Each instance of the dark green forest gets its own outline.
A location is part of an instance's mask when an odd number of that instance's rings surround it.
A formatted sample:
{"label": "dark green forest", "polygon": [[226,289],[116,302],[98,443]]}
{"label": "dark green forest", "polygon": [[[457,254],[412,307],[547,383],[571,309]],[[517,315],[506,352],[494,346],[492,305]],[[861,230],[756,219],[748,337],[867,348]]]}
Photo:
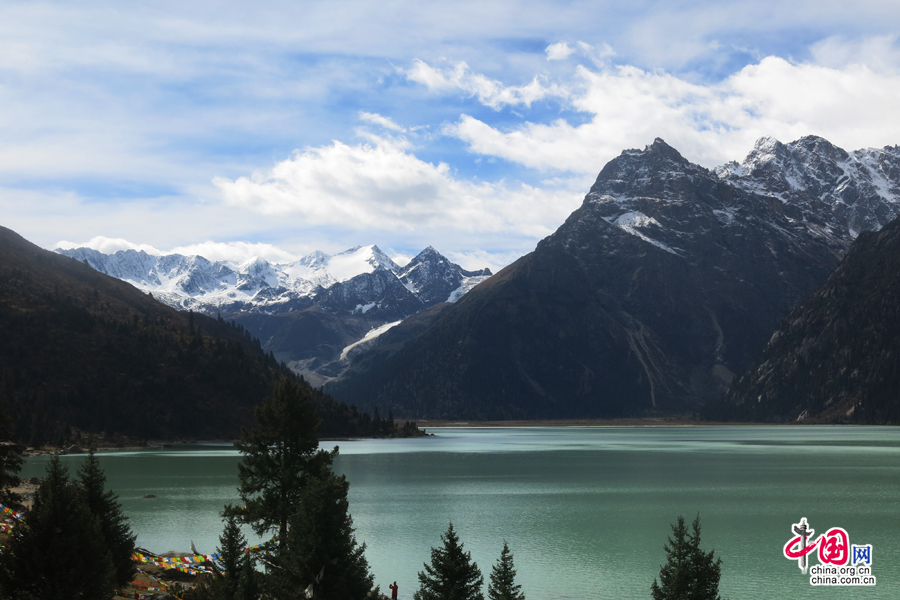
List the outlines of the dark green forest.
{"label": "dark green forest", "polygon": [[[0,227],[0,403],[12,415],[14,434],[28,445],[79,443],[87,444],[99,440],[113,443],[173,439],[235,439],[252,418],[252,409],[267,395],[280,377],[295,377],[240,326],[197,314],[176,311],[126,283],[104,275],[75,260],[40,249],[9,230]],[[320,433],[324,437],[395,435],[393,419],[359,412],[317,390],[310,390],[324,423]]]}

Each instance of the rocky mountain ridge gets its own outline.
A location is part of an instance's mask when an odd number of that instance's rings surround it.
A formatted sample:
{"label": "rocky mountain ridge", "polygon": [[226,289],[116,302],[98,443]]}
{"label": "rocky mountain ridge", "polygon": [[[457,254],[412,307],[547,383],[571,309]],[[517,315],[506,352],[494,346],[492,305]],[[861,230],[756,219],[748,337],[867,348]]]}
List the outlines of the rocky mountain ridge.
{"label": "rocky mountain ridge", "polygon": [[98,271],[128,282],[174,308],[190,310],[236,322],[262,340],[264,349],[315,384],[320,384],[341,371],[348,353],[359,350],[385,328],[440,302],[453,302],[491,275],[490,269],[469,271],[450,261],[430,246],[401,267],[374,245],[357,247],[331,256],[318,250],[294,262],[277,265],[257,256],[240,264],[209,260],[201,256],[166,255],[157,256],[141,251],[127,250],[106,254],[90,248],[56,249],[57,253],[82,261]]}
{"label": "rocky mountain ridge", "polygon": [[730,163],[713,171],[692,163],[659,138],[643,150],[627,150],[604,167],[582,204],[555,233],[540,242],[535,251],[514,263],[446,309],[401,343],[403,323],[391,333],[392,349],[359,356],[342,377],[327,387],[345,401],[391,407],[395,414],[425,418],[511,418],[644,415],[692,412],[718,397],[762,348],[782,317],[825,281],[860,230],[881,228],[900,208],[900,147],[848,153],[813,135],[788,144],[762,139],[742,164]]}
{"label": "rocky mountain ridge", "polygon": [[[425,249],[404,267],[398,265],[375,245],[356,247],[334,255],[316,251],[294,262],[278,264],[257,256],[239,264],[222,261],[211,261],[202,256],[173,254],[156,256],[143,251],[126,250],[108,254],[86,247],[70,249],[56,248],[56,252],[85,262],[96,270],[130,283],[175,308],[199,312],[210,315],[244,313],[283,314],[310,306],[335,286],[341,286],[342,291],[325,296],[324,310],[367,312],[383,301],[382,295],[391,291],[390,276],[397,280],[408,293],[394,291],[396,301],[409,303],[408,312],[439,302],[453,300],[489,275],[490,270],[468,271],[448,260],[431,247]],[[360,304],[346,307],[346,300],[351,297],[358,299]]]}
{"label": "rocky mountain ridge", "polygon": [[834,236],[844,242],[848,236],[853,239],[862,231],[878,230],[896,217],[900,211],[900,146],[888,146],[880,149],[870,148],[848,152],[817,136],[807,136],[786,145],[770,137],[761,138],[742,163],[730,162],[715,169],[717,176],[734,186],[749,192],[777,198],[783,202],[787,216],[795,220],[807,221],[810,227],[824,237]]}

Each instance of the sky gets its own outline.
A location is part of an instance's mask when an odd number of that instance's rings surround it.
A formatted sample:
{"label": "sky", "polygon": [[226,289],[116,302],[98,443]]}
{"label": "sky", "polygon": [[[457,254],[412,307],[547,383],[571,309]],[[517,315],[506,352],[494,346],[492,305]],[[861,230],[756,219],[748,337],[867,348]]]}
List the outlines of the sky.
{"label": "sky", "polygon": [[900,1],[875,0],[566,1],[260,1],[53,2],[5,0],[0,6],[0,223],[42,247],[86,246],[109,252],[131,247],[239,262],[255,255],[283,263],[318,249],[330,253],[373,243],[402,263],[430,244],[463,267],[498,269],[531,250],[579,206],[603,165],[627,148],[643,148],[659,136],[690,160],[708,167],[743,158],[762,135],[786,142],[817,134],[848,150],[900,144]]}

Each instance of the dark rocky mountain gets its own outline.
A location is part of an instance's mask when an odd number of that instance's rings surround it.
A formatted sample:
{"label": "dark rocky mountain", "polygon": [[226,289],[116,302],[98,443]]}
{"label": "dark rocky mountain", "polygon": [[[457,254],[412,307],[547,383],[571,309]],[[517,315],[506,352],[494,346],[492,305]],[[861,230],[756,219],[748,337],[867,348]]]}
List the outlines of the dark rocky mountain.
{"label": "dark rocky mountain", "polygon": [[728,391],[723,403],[710,407],[709,414],[716,418],[763,421],[826,422],[900,424],[900,245],[900,220],[895,220],[879,231],[861,233],[839,266],[824,285],[785,318],[762,353]]}
{"label": "dark rocky mountain", "polygon": [[[252,408],[269,392],[275,380],[291,373],[266,354],[244,328],[198,314],[177,311],[131,285],[100,273],[79,261],[38,248],[10,230],[0,227],[0,405],[14,414],[18,436],[28,444],[66,442],[84,434],[139,439],[192,438],[234,438],[252,417]],[[324,435],[371,435],[372,419],[311,390],[325,421]]]}
{"label": "dark rocky mountain", "polygon": [[539,243],[536,249],[431,318],[427,325],[416,330],[399,325],[384,342],[390,346],[357,356],[344,376],[327,387],[336,397],[363,406],[377,405],[398,415],[422,418],[508,418],[608,416],[689,413],[719,396],[764,345],[782,317],[826,280],[860,229],[876,228],[897,211],[900,147],[849,154],[819,138],[809,137],[787,145],[763,139],[741,166],[734,162],[714,172],[692,164],[660,139],[642,151],[628,150],[605,166],[582,204],[554,234]]}
{"label": "dark rocky mountain", "polygon": [[201,256],[166,255],[154,256],[142,251],[127,250],[108,255],[89,248],[57,249],[58,253],[83,261],[100,272],[129,282],[175,308],[193,311],[236,322],[262,340],[262,348],[316,385],[322,384],[345,368],[345,348],[364,342],[364,338],[439,302],[454,301],[491,274],[489,270],[468,271],[451,262],[430,246],[401,268],[376,246],[360,246],[332,256],[317,251],[293,263],[273,264],[259,257],[238,265],[211,261]]}
{"label": "dark rocky mountain", "polygon": [[847,152],[818,136],[808,136],[787,145],[769,137],[760,139],[742,164],[731,162],[716,169],[717,176],[743,190],[777,198],[783,202],[786,215],[795,220],[807,222],[811,230],[823,237],[832,239],[838,244],[845,244],[860,232],[880,229],[900,213],[900,147],[872,148]]}
{"label": "dark rocky mountain", "polygon": [[441,302],[455,301],[475,285],[492,274],[488,268],[476,271],[468,271],[449,261],[430,245],[410,261],[398,274],[400,281],[412,292],[420,298],[425,308]]}

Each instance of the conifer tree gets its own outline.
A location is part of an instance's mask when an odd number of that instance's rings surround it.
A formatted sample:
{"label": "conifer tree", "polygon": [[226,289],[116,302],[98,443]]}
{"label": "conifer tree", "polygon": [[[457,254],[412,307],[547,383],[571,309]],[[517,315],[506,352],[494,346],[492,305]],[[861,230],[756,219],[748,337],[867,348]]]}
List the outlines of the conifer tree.
{"label": "conifer tree", "polygon": [[217,549],[218,559],[214,563],[215,576],[204,580],[186,595],[186,600],[257,600],[260,596],[257,579],[259,575],[255,572],[252,555],[245,552],[246,541],[235,516],[226,516],[222,535],[218,538],[220,544]]}
{"label": "conifer tree", "polygon": [[115,586],[115,570],[98,521],[91,513],[84,500],[81,488],[69,479],[67,471],[56,455],[49,462],[44,480],[35,494],[32,509],[28,512],[26,520],[17,524],[4,551],[0,556],[0,596],[6,600],[108,600],[113,597]]}
{"label": "conifer tree", "polygon": [[136,571],[132,557],[135,549],[136,535],[132,532],[127,518],[122,509],[117,496],[112,490],[106,490],[106,477],[91,447],[87,458],[78,472],[84,500],[91,513],[98,521],[116,572],[116,582],[120,587],[131,581]]}
{"label": "conifer tree", "polygon": [[220,545],[217,549],[219,559],[216,566],[220,576],[215,581],[216,598],[224,600],[237,600],[241,577],[244,569],[246,540],[234,516],[227,516],[225,520],[225,526],[222,534],[219,538]]}
{"label": "conifer tree", "polygon": [[504,545],[498,562],[494,566],[490,578],[490,582],[488,586],[488,596],[489,600],[525,600],[525,596],[521,591],[521,586],[514,583],[516,572],[513,561],[513,554],[509,551],[508,544],[504,540]]}
{"label": "conifer tree", "polygon": [[273,394],[266,398],[255,410],[255,427],[243,430],[236,447],[244,456],[238,466],[240,483],[239,492],[244,507],[226,507],[226,514],[236,515],[242,522],[251,524],[257,534],[262,535],[274,529],[279,537],[279,546],[283,548],[287,536],[289,519],[298,509],[303,490],[309,479],[329,469],[334,455],[318,448],[317,434],[321,421],[310,401],[311,390],[288,378],[283,378],[276,384]]}
{"label": "conifer tree", "polygon": [[699,513],[692,524],[692,532],[688,533],[683,517],[679,516],[676,524],[672,526],[673,535],[664,546],[668,562],[660,568],[659,585],[655,579],[651,586],[652,600],[720,600],[718,589],[721,571],[721,559],[714,559],[714,550],[707,553],[700,549],[700,519]]}
{"label": "conifer tree", "polygon": [[483,583],[483,577],[475,562],[471,561],[470,552],[465,552],[451,522],[446,533],[441,535],[442,547],[431,549],[431,564],[424,563],[425,570],[418,573],[420,588],[414,594],[414,600],[485,600],[481,590]]}
{"label": "conifer tree", "polygon": [[330,472],[325,476],[311,479],[303,491],[299,510],[291,519],[286,548],[274,561],[276,568],[272,570],[272,590],[279,599],[293,599],[298,589],[304,590],[313,585],[314,598],[325,600],[361,600],[378,596],[378,589],[373,587],[374,579],[364,555],[365,544],[359,545],[355,539],[347,498],[349,485],[344,476],[337,476]]}

